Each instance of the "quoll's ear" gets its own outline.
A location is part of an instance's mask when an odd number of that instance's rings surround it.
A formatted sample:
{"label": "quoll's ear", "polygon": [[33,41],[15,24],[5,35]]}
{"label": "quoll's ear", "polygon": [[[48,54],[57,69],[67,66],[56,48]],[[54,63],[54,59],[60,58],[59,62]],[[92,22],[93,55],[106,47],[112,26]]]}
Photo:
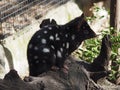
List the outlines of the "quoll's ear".
{"label": "quoll's ear", "polygon": [[44,19],[41,23],[39,27],[41,28],[48,25],[57,25],[56,21],[53,19],[52,20],[48,19]]}
{"label": "quoll's ear", "polygon": [[39,27],[41,28],[49,24],[50,24],[50,19],[44,19],[41,23]]}
{"label": "quoll's ear", "polygon": [[53,18],[51,21],[51,24],[57,25],[57,23]]}
{"label": "quoll's ear", "polygon": [[84,18],[84,13],[82,13],[81,18]]}
{"label": "quoll's ear", "polygon": [[80,15],[80,20],[77,27],[77,31],[80,31],[80,28],[85,21],[86,23],[85,19],[84,14],[83,12],[81,16]]}

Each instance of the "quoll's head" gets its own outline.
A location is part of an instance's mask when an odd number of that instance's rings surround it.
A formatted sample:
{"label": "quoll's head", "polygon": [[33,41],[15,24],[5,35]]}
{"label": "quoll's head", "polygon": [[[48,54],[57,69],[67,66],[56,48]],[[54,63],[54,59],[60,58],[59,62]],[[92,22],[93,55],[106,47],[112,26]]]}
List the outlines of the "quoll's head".
{"label": "quoll's head", "polygon": [[67,22],[67,27],[71,28],[72,29],[72,33],[76,33],[77,38],[80,40],[84,40],[89,39],[97,36],[96,35],[95,33],[91,28],[85,19],[84,14],[80,15],[82,16],[76,18],[68,23]]}
{"label": "quoll's head", "polygon": [[97,36],[96,35],[95,33],[91,28],[85,19],[84,14],[82,14],[79,18],[80,20],[77,25],[77,31],[79,35],[78,36],[82,38],[84,39],[82,40],[89,39]]}

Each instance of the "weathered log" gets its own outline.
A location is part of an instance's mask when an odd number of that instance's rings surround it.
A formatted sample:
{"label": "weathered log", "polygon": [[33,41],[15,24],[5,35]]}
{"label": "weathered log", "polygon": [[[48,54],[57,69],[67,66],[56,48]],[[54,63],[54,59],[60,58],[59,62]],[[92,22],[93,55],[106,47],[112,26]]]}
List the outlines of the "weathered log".
{"label": "weathered log", "polygon": [[28,78],[32,80],[30,82],[26,82],[20,79],[20,78],[15,70],[11,70],[5,77],[4,79],[0,81],[0,90],[92,90],[90,89],[95,90],[101,90],[101,88],[91,80],[88,76],[89,75],[86,75],[83,68],[79,66],[80,65],[76,63],[76,64],[73,64],[73,66],[75,65],[77,70],[72,70],[73,68],[71,69],[71,73],[66,75],[62,71],[56,72],[51,71],[43,74],[38,77],[30,77]]}
{"label": "weathered log", "polygon": [[[24,80],[21,79],[15,70],[11,70],[8,74],[6,74],[3,80],[1,78],[0,83],[0,90],[117,90],[115,89],[119,90],[120,88],[115,86],[114,88],[109,86],[107,87],[103,87],[97,84],[97,81],[102,78],[106,77],[110,72],[106,69],[108,66],[109,59],[110,55],[111,47],[110,38],[107,34],[103,39],[102,41],[102,45],[100,53],[98,57],[96,58],[95,59],[93,63],[89,63],[82,61],[79,60],[74,58],[75,57],[68,57],[65,63],[65,65],[67,65],[69,69],[68,68],[68,73],[63,72],[63,70],[51,71],[49,71],[38,76],[39,77],[35,77],[29,76],[31,77],[25,77]],[[102,54],[103,52],[104,54],[104,55]]]}

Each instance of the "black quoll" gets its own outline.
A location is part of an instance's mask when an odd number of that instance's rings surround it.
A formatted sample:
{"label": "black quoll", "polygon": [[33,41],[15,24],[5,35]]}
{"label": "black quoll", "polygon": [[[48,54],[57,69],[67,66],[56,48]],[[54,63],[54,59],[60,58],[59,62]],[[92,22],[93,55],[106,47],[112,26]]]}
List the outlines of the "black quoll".
{"label": "black quoll", "polygon": [[57,67],[62,68],[65,60],[72,52],[78,48],[82,41],[86,40],[87,39],[95,37],[96,35],[92,29],[90,27],[84,18],[84,17],[83,13],[80,17],[78,17],[64,25],[57,25],[56,22],[52,24],[53,23],[49,21],[49,23],[41,25],[42,28],[33,35],[28,45],[27,54],[29,66],[30,74],[32,76],[36,76],[44,72],[46,72],[51,69],[52,66],[56,66]]}

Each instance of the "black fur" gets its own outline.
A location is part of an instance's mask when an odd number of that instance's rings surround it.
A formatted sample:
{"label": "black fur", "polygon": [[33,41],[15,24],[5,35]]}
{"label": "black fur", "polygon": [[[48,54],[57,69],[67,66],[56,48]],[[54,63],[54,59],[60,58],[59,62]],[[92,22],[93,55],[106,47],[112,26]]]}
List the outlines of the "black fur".
{"label": "black fur", "polygon": [[27,54],[29,66],[30,71],[30,75],[35,76],[36,76],[51,69],[52,66],[56,66],[60,68],[62,68],[65,60],[74,50],[78,48],[82,41],[86,40],[87,39],[95,37],[97,35],[94,32],[87,23],[85,19],[83,13],[81,16],[76,18],[68,23],[64,25],[59,25],[50,23],[50,22],[46,24],[48,25],[43,24],[43,25],[39,27],[44,27],[42,28],[34,34],[30,41],[28,45]]}

